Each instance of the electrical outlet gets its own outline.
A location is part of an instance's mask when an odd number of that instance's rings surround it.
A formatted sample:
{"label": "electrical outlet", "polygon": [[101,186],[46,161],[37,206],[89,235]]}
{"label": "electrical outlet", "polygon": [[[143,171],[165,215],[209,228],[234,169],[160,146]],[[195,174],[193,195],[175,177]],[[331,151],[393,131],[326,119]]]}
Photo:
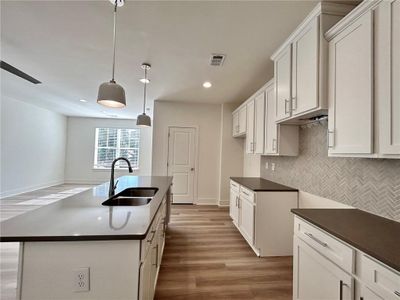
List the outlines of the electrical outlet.
{"label": "electrical outlet", "polygon": [[272,163],[271,166],[271,170],[274,171],[275,171],[275,163]]}
{"label": "electrical outlet", "polygon": [[268,169],[269,167],[269,165],[267,161],[265,164],[265,169]]}
{"label": "electrical outlet", "polygon": [[73,270],[73,280],[74,292],[88,292],[90,288],[90,276],[89,278],[90,271],[89,273],[90,268],[86,267],[88,268],[80,268]]}

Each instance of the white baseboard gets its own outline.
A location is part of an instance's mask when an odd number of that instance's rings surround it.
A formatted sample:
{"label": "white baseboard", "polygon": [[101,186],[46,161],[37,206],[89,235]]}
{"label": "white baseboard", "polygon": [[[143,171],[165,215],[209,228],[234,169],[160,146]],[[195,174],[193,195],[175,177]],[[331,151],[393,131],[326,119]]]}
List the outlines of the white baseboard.
{"label": "white baseboard", "polygon": [[69,184],[83,184],[98,185],[102,184],[108,181],[108,180],[77,180],[73,180],[69,179],[64,181],[66,182],[64,183]]}
{"label": "white baseboard", "polygon": [[46,188],[57,185],[64,184],[64,180],[59,180],[55,181],[52,181],[37,185],[34,185],[26,187],[14,189],[13,190],[3,191],[0,194],[0,199],[2,199],[8,197],[14,196],[19,194],[26,193],[41,189]]}
{"label": "white baseboard", "polygon": [[218,203],[217,199],[213,198],[198,198],[195,204],[198,205],[217,205]]}
{"label": "white baseboard", "polygon": [[229,206],[229,200],[219,200],[218,206],[222,207],[226,207]]}

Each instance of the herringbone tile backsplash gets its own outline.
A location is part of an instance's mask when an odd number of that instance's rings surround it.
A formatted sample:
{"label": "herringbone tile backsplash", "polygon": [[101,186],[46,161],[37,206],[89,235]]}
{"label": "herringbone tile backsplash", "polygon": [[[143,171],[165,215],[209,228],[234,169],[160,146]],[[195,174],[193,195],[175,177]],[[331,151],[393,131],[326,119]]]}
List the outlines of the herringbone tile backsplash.
{"label": "herringbone tile backsplash", "polygon": [[[317,124],[310,128],[300,128],[300,153],[298,157],[261,157],[261,177],[290,186],[309,193],[344,203],[369,212],[400,221],[400,160],[392,159],[337,158],[328,157],[326,136],[327,124]],[[266,171],[265,166],[266,160],[270,163],[276,163],[276,169],[273,173],[270,168]]]}

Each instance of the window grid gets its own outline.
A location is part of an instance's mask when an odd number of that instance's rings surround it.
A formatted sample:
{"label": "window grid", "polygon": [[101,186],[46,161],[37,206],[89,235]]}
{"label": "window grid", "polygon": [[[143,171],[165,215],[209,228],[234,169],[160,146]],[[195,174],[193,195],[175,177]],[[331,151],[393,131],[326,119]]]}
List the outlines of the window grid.
{"label": "window grid", "polygon": [[[130,161],[133,169],[139,169],[139,163],[140,129],[116,128],[96,128],[95,139],[94,168],[110,168],[113,160],[118,157],[125,157]],[[115,168],[127,168],[127,166],[124,162],[118,161]]]}

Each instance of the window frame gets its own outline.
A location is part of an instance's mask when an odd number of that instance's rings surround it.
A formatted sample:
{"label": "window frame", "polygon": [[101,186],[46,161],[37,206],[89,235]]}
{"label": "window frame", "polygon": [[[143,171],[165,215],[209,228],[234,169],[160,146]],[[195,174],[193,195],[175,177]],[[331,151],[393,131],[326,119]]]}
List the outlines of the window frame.
{"label": "window frame", "polygon": [[[141,129],[133,127],[121,127],[109,126],[97,127],[97,125],[94,129],[95,133],[94,148],[93,160],[92,169],[98,171],[107,170],[111,170],[111,165],[107,167],[104,167],[96,165],[98,152],[98,137],[99,129],[105,128],[106,129],[117,129],[117,141],[116,143],[117,147],[99,147],[102,148],[116,149],[116,157],[119,157],[118,154],[121,149],[138,149],[138,157],[137,162],[138,160],[137,166],[132,166],[132,169],[134,172],[140,170],[140,166],[141,138]],[[125,130],[123,129],[134,130],[139,131],[139,148],[132,148],[120,147],[121,130]],[[117,164],[115,167],[116,170],[123,170],[128,169],[128,165],[124,163],[121,167]]]}

